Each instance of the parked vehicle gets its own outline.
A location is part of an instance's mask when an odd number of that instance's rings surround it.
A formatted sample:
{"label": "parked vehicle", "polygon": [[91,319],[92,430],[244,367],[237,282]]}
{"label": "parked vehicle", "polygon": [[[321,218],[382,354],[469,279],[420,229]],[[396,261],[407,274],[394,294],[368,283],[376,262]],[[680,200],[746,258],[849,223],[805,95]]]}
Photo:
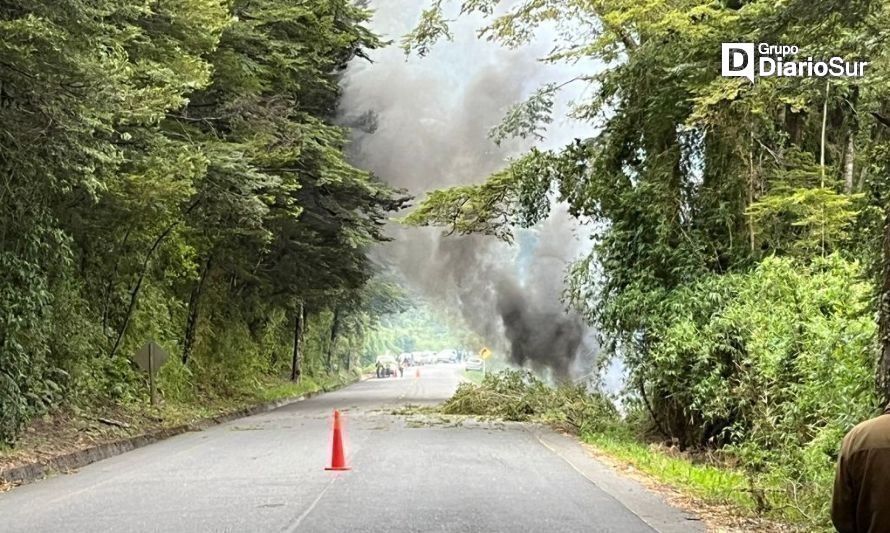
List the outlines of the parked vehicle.
{"label": "parked vehicle", "polygon": [[483,371],[484,362],[481,358],[471,358],[466,361],[465,366],[465,371]]}

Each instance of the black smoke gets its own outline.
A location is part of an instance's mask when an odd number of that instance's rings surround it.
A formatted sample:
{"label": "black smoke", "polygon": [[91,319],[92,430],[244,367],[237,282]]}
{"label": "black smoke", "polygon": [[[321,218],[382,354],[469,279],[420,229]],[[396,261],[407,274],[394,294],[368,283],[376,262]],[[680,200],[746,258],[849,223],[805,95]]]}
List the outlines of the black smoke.
{"label": "black smoke", "polygon": [[[497,147],[486,135],[501,119],[508,108],[545,83],[575,75],[534,60],[550,47],[545,42],[535,50],[505,50],[498,45],[477,39],[475,31],[482,20],[463,17],[453,24],[454,42],[441,43],[427,58],[405,58],[396,46],[373,52],[374,63],[353,62],[342,81],[344,92],[341,114],[344,124],[369,123],[373,126],[354,129],[352,161],[421,199],[428,191],[443,187],[476,183],[506,164],[506,159],[529,148],[524,140],[508,141]],[[441,229],[391,227],[390,233],[394,240],[376,251],[376,259],[394,265],[411,284],[431,300],[460,312],[466,324],[489,343],[491,348],[508,355],[513,362],[562,379],[579,370],[572,365],[579,354],[589,354],[589,332],[575,314],[566,311],[560,300],[566,266],[578,254],[581,242],[573,234],[577,224],[559,208],[537,228],[517,234],[517,245],[511,246],[486,236],[443,236]],[[375,12],[374,29],[395,42],[416,22],[425,0],[412,4],[399,0],[378,0],[370,3]],[[550,133],[569,139],[589,134],[555,121]]]}
{"label": "black smoke", "polygon": [[541,309],[511,279],[505,279],[498,285],[497,300],[497,309],[502,321],[506,338],[509,343],[508,352],[511,359],[517,366],[530,367],[540,372],[550,368],[555,380],[562,381],[569,378],[573,363],[580,350],[584,336],[585,328],[580,319],[563,311],[556,311]]}

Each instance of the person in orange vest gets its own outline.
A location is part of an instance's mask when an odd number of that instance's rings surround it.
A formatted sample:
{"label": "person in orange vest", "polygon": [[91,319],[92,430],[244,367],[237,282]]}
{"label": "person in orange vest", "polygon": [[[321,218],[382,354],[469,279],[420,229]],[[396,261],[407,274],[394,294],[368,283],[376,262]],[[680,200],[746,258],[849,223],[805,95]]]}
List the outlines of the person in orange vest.
{"label": "person in orange vest", "polygon": [[832,522],[839,533],[873,533],[890,532],[890,405],[888,405],[883,414],[877,417],[858,424],[844,437],[837,465],[831,511]]}

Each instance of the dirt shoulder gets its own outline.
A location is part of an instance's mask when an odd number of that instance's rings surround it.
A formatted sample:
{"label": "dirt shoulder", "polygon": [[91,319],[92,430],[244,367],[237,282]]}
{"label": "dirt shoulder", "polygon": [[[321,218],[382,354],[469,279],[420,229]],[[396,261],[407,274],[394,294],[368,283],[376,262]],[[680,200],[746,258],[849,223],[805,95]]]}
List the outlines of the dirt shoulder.
{"label": "dirt shoulder", "polygon": [[114,405],[84,410],[62,410],[33,420],[24,430],[14,448],[0,449],[0,491],[6,491],[16,486],[60,472],[69,472],[93,462],[117,455],[189,431],[199,430],[208,426],[278,408],[355,382],[357,378],[338,382],[315,386],[302,390],[299,386],[273,389],[263,392],[270,399],[263,401],[259,395],[255,397],[204,402],[200,405],[185,406],[163,405],[158,407]]}

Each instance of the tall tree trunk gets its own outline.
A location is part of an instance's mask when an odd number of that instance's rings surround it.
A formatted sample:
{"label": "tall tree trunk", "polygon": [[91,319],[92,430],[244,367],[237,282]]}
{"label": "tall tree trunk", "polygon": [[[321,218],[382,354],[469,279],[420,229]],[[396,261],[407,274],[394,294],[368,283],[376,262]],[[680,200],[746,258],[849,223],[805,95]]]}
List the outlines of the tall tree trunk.
{"label": "tall tree trunk", "polygon": [[885,402],[890,401],[890,206],[886,210],[883,239],[881,292],[879,303],[879,321],[880,357],[878,369],[878,386]]}
{"label": "tall tree trunk", "polygon": [[295,313],[293,347],[291,375],[291,380],[298,383],[301,381],[302,373],[302,348],[303,332],[305,319],[303,302],[299,300]]}
{"label": "tall tree trunk", "polygon": [[[826,149],[827,129],[828,109],[830,89],[830,79],[826,81],[826,87],[825,98],[823,106],[823,112],[821,134],[820,161],[821,177],[820,187],[825,188],[826,172]],[[826,254],[825,210],[823,205],[821,212],[821,254],[824,258]]]}
{"label": "tall tree trunk", "polygon": [[102,330],[103,334],[108,335],[108,322],[111,306],[111,301],[114,291],[114,286],[119,268],[120,263],[132,229],[128,228],[119,247],[119,251],[116,255],[113,269],[111,274],[108,278],[104,293],[102,317]]}
{"label": "tall tree trunk", "polygon": [[109,355],[112,358],[116,355],[133,315],[140,291],[152,259],[157,249],[163,241],[184,219],[200,202],[202,198],[199,194],[197,199],[185,210],[182,217],[168,226],[155,240],[143,259],[142,266],[136,282],[130,292],[130,300],[124,320]]}
{"label": "tall tree trunk", "polygon": [[203,293],[203,289],[211,267],[212,259],[212,254],[210,254],[204,264],[197,284],[191,292],[188,307],[188,314],[183,342],[182,364],[187,365],[190,358],[194,343],[199,316],[200,299]]}
{"label": "tall tree trunk", "polygon": [[855,144],[854,133],[850,132],[848,135],[847,143],[844,160],[844,192],[851,195],[854,191],[854,172]]}
{"label": "tall tree trunk", "polygon": [[859,125],[856,112],[856,108],[858,103],[859,89],[857,86],[853,86],[852,91],[848,99],[852,111],[849,116],[850,124],[848,128],[846,143],[844,154],[844,169],[843,173],[844,181],[844,193],[849,194],[856,192],[854,180],[855,154],[855,139],[859,131]]}
{"label": "tall tree trunk", "polygon": [[638,389],[644,404],[647,409],[654,424],[659,432],[663,435],[668,437],[672,436],[668,428],[662,422],[660,418],[652,406],[647,396],[643,380],[638,380]]}
{"label": "tall tree trunk", "polygon": [[[754,130],[752,125],[751,134],[751,143],[748,155],[748,171],[749,171],[747,187],[747,204],[746,208],[750,208],[755,200],[755,177],[754,154]],[[756,244],[754,221],[752,216],[748,214],[747,219],[748,227],[750,250],[753,256]]]}
{"label": "tall tree trunk", "polygon": [[326,364],[329,373],[333,371],[332,360],[334,350],[340,326],[340,311],[339,306],[335,306],[333,314],[333,318],[331,326],[330,337],[330,341],[328,345],[327,358]]}

